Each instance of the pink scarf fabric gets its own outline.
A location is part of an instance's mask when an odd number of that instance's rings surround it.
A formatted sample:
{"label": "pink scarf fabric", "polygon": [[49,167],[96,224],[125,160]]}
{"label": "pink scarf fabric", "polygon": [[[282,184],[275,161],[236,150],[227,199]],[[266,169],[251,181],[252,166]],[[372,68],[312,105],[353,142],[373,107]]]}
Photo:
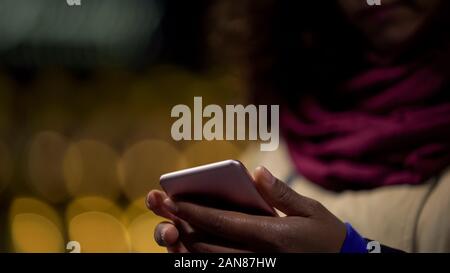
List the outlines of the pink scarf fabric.
{"label": "pink scarf fabric", "polygon": [[333,111],[324,106],[319,100],[312,96],[301,99],[294,111],[284,111],[281,115],[281,125],[292,159],[300,174],[311,181],[331,190],[339,191],[349,189],[368,189],[383,186],[402,184],[420,184],[450,165],[450,105],[449,96],[442,93],[449,92],[447,75],[438,71],[431,65],[406,66],[374,68],[355,77],[337,89],[342,100],[351,97],[356,101],[349,109]]}

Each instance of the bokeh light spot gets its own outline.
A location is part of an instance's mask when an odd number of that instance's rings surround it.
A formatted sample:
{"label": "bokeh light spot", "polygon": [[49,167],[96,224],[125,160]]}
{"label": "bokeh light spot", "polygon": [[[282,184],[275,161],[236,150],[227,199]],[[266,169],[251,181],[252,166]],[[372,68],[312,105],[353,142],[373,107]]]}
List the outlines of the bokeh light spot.
{"label": "bokeh light spot", "polygon": [[184,159],[179,151],[167,142],[160,140],[147,140],[138,143],[129,148],[125,153],[121,162],[121,171],[123,178],[123,189],[128,198],[132,200],[145,196],[151,189],[159,188],[159,179],[162,174],[185,167],[185,163]]}
{"label": "bokeh light spot", "polygon": [[28,253],[52,253],[63,252],[64,246],[63,238],[61,232],[53,222],[46,218],[40,215],[31,213],[25,213],[21,214],[17,214],[13,219],[11,225],[12,243],[15,252]]}
{"label": "bokeh light spot", "polygon": [[101,212],[109,214],[118,219],[122,218],[122,210],[114,203],[106,198],[94,196],[87,196],[85,197],[77,198],[69,204],[66,210],[66,219],[67,223],[70,223],[70,220],[82,213],[94,211]]}
{"label": "bokeh light spot", "polygon": [[81,252],[86,253],[94,253],[98,252],[113,253],[127,253],[131,251],[130,242],[127,230],[119,220],[109,214],[98,212],[86,212],[74,217],[70,222],[69,227],[69,236],[70,240],[79,242],[81,246]]}
{"label": "bokeh light spot", "polygon": [[10,222],[12,222],[15,216],[19,214],[28,213],[40,215],[53,222],[61,231],[63,227],[62,221],[59,215],[53,207],[44,202],[37,199],[25,197],[15,198],[10,207],[9,218]]}
{"label": "bokeh light spot", "polygon": [[158,223],[162,222],[164,219],[155,215],[151,212],[147,212],[137,217],[129,224],[128,229],[130,236],[132,248],[132,252],[145,253],[163,253],[168,252],[163,248],[159,246],[154,239],[153,232]]}
{"label": "bokeh light spot", "polygon": [[190,167],[202,165],[224,160],[233,159],[238,159],[241,151],[236,145],[231,142],[221,141],[204,141],[200,142],[194,142],[187,147],[184,152],[185,157]]}
{"label": "bokeh light spot", "polygon": [[33,187],[42,197],[51,202],[60,202],[65,200],[68,196],[68,192],[64,180],[62,171],[64,154],[67,148],[68,144],[65,138],[61,135],[55,132],[45,131],[37,134],[32,140],[29,151],[28,168],[30,181]]}
{"label": "bokeh light spot", "polygon": [[107,145],[93,140],[82,140],[69,146],[65,155],[63,165],[63,171],[68,190],[74,196],[99,195],[114,200],[120,194],[120,186],[118,170],[118,157],[114,150]]}

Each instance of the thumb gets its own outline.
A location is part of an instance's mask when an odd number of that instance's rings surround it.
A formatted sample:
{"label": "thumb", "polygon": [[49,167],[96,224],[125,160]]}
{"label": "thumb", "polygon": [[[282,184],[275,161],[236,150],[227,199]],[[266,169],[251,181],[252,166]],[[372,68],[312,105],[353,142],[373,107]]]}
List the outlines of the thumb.
{"label": "thumb", "polygon": [[264,167],[258,167],[254,173],[254,177],[258,190],[266,201],[272,206],[289,216],[297,216],[310,217],[314,212],[316,207],[320,205],[320,203],[314,200],[301,195],[296,192],[286,184],[275,177]]}

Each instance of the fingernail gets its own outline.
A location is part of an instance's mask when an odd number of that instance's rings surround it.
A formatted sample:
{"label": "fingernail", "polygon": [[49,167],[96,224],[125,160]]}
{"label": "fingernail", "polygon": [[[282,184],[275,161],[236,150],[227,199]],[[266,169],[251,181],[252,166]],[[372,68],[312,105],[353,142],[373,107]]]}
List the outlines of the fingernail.
{"label": "fingernail", "polygon": [[146,203],[147,207],[151,210],[153,210],[154,206],[154,204],[151,197],[149,196],[147,196],[146,201]]}
{"label": "fingernail", "polygon": [[159,246],[165,246],[166,244],[164,237],[164,232],[160,231],[162,232],[159,232],[157,236],[155,236],[155,240]]}
{"label": "fingernail", "polygon": [[265,167],[261,167],[262,171],[263,177],[264,182],[269,185],[273,185],[275,183],[276,179]]}
{"label": "fingernail", "polygon": [[160,236],[161,241],[163,245],[166,245],[167,243],[165,239],[166,229],[162,228],[164,229],[161,229]]}
{"label": "fingernail", "polygon": [[178,210],[178,207],[176,205],[171,199],[168,198],[163,201],[164,206],[165,206],[169,211],[170,212],[175,214]]}
{"label": "fingernail", "polygon": [[165,229],[158,226],[158,228],[157,226],[158,232],[156,232],[154,238],[158,245],[164,247],[166,246],[165,235]]}

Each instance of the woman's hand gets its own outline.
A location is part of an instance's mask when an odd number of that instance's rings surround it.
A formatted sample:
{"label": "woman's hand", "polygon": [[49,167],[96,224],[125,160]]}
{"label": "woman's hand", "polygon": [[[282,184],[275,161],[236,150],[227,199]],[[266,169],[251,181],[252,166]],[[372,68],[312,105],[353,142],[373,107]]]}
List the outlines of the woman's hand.
{"label": "woman's hand", "polygon": [[267,203],[284,213],[286,217],[275,217],[257,216],[206,207],[186,202],[174,202],[164,193],[160,191],[153,191],[149,193],[147,200],[148,207],[157,214],[172,221],[159,224],[155,230],[155,239],[160,245],[168,248],[169,252],[339,252],[346,236],[346,226],[317,201],[300,195],[276,178],[264,168],[260,167],[255,170],[254,176],[257,188]]}

